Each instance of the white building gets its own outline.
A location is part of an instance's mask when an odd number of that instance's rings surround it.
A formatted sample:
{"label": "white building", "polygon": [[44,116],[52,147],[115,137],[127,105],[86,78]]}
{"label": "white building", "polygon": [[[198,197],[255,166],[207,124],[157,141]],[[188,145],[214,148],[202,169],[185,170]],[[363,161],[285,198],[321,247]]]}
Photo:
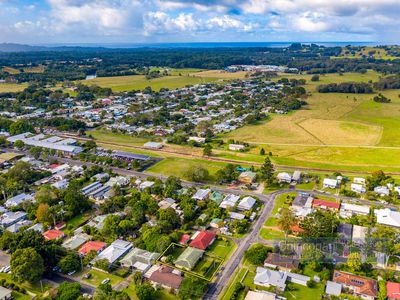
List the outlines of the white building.
{"label": "white building", "polygon": [[365,185],[366,184],[366,180],[363,178],[359,177],[355,177],[353,180],[354,183],[357,184]]}
{"label": "white building", "polygon": [[205,143],[206,139],[201,137],[197,137],[191,136],[193,137],[189,137],[188,141],[193,141],[197,143],[201,144]]}
{"label": "white building", "polygon": [[229,144],[228,149],[232,151],[239,151],[244,149],[245,147],[244,145],[236,144]]}
{"label": "white building", "polygon": [[226,209],[230,207],[231,208],[235,206],[238,201],[240,197],[241,196],[232,195],[234,194],[230,194],[226,196],[220,204],[220,207]]}
{"label": "white building", "polygon": [[150,149],[160,149],[164,146],[163,145],[162,143],[154,142],[148,142],[144,144],[144,147]]}
{"label": "white building", "polygon": [[256,201],[255,199],[249,196],[243,198],[239,203],[237,207],[238,210],[250,210],[255,205]]}
{"label": "white building", "polygon": [[362,216],[368,215],[370,211],[370,206],[352,204],[350,203],[342,203],[341,206],[340,211],[339,213],[342,218],[349,218],[353,216],[354,215],[364,215]]}
{"label": "white building", "polygon": [[201,189],[197,190],[195,194],[192,197],[193,199],[201,201],[206,199],[211,192],[211,190],[209,189]]}
{"label": "white building", "polygon": [[111,265],[114,263],[126,254],[133,247],[132,244],[126,241],[117,239],[108,247],[103,251],[95,258],[91,262],[94,263],[98,260],[105,259],[107,259]]}
{"label": "white building", "polygon": [[351,185],[351,191],[361,194],[359,193],[365,193],[366,191],[365,187],[361,184],[353,183]]}
{"label": "white building", "polygon": [[384,186],[379,186],[374,188],[374,192],[375,192],[381,196],[383,197],[384,196],[389,196],[390,194],[390,192],[389,188],[388,188]]}
{"label": "white building", "polygon": [[282,172],[278,174],[277,177],[278,182],[282,183],[283,182],[287,183],[291,183],[292,179],[292,176],[289,174],[285,172]]}
{"label": "white building", "polygon": [[400,227],[400,213],[396,211],[393,211],[387,208],[383,209],[380,209],[374,210],[374,212],[377,218],[377,223],[379,224],[391,226],[396,227]]}
{"label": "white building", "polygon": [[338,180],[334,179],[326,178],[323,181],[323,187],[325,188],[329,188],[333,189],[337,188],[338,184]]}

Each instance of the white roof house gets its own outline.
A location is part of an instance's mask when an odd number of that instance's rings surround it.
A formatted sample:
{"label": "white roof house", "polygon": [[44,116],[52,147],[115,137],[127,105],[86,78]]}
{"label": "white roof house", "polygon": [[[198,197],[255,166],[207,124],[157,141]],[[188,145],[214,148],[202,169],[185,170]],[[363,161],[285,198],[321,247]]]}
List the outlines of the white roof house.
{"label": "white roof house", "polygon": [[400,213],[396,211],[393,211],[387,208],[383,209],[380,209],[374,210],[374,212],[377,218],[377,223],[379,224],[391,226],[396,227],[400,227]]}
{"label": "white roof house", "polygon": [[236,195],[230,194],[226,196],[220,204],[219,206],[222,208],[234,207],[238,201],[240,197]]}
{"label": "white roof house", "polygon": [[256,200],[252,197],[248,196],[244,198],[239,202],[239,203],[237,207],[238,210],[249,210],[253,207],[256,202]]}
{"label": "white roof house", "polygon": [[383,186],[379,186],[374,188],[374,192],[378,193],[381,196],[388,196],[390,195],[390,191],[388,187]]}
{"label": "white roof house", "polygon": [[278,174],[277,177],[278,182],[282,182],[291,183],[292,179],[292,176],[289,174],[285,172],[282,172]]}
{"label": "white roof house", "polygon": [[195,141],[195,142],[200,144],[201,143],[205,143],[206,139],[202,137],[198,137],[192,136],[193,137],[189,137],[188,141]]}
{"label": "white roof house", "polygon": [[145,182],[140,183],[139,187],[142,191],[143,190],[147,188],[152,188],[150,187],[154,186],[155,183],[152,181],[143,181]]}
{"label": "white roof house", "polygon": [[352,183],[351,186],[351,191],[353,191],[357,193],[364,193],[366,192],[366,188],[362,184]]}
{"label": "white roof house", "polygon": [[160,149],[164,146],[163,145],[162,143],[154,142],[148,142],[144,144],[145,149],[146,148],[153,149]]}
{"label": "white roof house", "polygon": [[343,218],[349,218],[353,216],[354,215],[368,215],[370,211],[370,206],[352,204],[350,203],[342,203],[339,214]]}
{"label": "white roof house", "polygon": [[198,200],[202,200],[206,199],[211,192],[211,190],[209,189],[200,189],[196,191],[196,193],[191,197],[194,199]]}
{"label": "white roof house", "polygon": [[68,187],[69,183],[70,182],[66,179],[64,179],[59,181],[58,181],[52,184],[51,186],[52,186],[58,189],[66,189]]}
{"label": "white roof house", "polygon": [[332,188],[332,189],[336,188],[338,184],[338,180],[336,179],[325,178],[323,181],[323,187],[326,188]]}
{"label": "white roof house", "polygon": [[239,220],[243,220],[245,217],[246,216],[240,213],[234,212],[230,212],[229,215],[231,219]]}
{"label": "white roof house", "polygon": [[22,193],[9,199],[4,203],[4,205],[6,208],[10,208],[15,207],[19,205],[25,201],[32,201],[34,198],[32,194],[28,194]]}
{"label": "white roof house", "polygon": [[245,146],[244,145],[236,144],[229,144],[228,149],[232,151],[239,151],[245,148]]}
{"label": "white roof house", "polygon": [[355,243],[359,245],[364,245],[368,230],[368,227],[361,226],[357,225],[353,225],[352,235],[352,239],[353,243]]}
{"label": "white roof house", "polygon": [[108,247],[100,253],[97,257],[92,260],[92,264],[93,263],[98,260],[105,259],[106,259],[112,264],[116,262],[118,260],[123,256],[133,247],[131,243],[126,241],[117,239]]}
{"label": "white roof house", "polygon": [[366,184],[366,182],[365,178],[357,177],[356,176],[353,180],[354,183],[364,185]]}
{"label": "white roof house", "polygon": [[3,227],[7,227],[12,225],[18,222],[18,221],[26,219],[27,215],[27,213],[20,211],[16,211],[18,212],[7,212],[3,213],[0,217],[0,225]]}
{"label": "white roof house", "polygon": [[268,269],[260,267],[257,267],[256,272],[256,274],[254,278],[254,284],[269,287],[269,286],[273,286],[278,288],[283,291],[286,287],[286,283],[287,277],[286,273]]}

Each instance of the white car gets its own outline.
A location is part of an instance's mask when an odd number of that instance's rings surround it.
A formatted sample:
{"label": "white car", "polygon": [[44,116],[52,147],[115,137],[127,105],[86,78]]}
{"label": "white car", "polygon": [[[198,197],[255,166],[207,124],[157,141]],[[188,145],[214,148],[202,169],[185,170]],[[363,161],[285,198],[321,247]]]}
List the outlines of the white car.
{"label": "white car", "polygon": [[105,279],[100,283],[105,284],[106,284],[110,282],[110,280],[111,279],[107,278]]}
{"label": "white car", "polygon": [[6,269],[2,270],[6,273],[7,273],[12,269],[10,268],[12,267],[8,266],[4,268]]}
{"label": "white car", "polygon": [[0,268],[0,273],[4,272],[5,267],[1,267],[3,268]]}

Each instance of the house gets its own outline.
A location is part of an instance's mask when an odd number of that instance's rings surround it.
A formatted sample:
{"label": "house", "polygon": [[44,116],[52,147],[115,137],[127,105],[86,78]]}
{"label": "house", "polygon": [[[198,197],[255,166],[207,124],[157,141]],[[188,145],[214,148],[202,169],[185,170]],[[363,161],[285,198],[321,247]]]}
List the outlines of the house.
{"label": "house", "polygon": [[145,278],[148,278],[150,282],[157,286],[162,285],[160,286],[164,288],[169,290],[174,289],[176,292],[179,288],[183,280],[180,272],[169,267],[164,265],[160,266],[156,265],[149,269],[145,274]]}
{"label": "house", "polygon": [[309,204],[309,208],[311,208],[313,198],[307,193],[298,193],[294,199],[291,206],[294,207],[299,208],[308,207],[307,204]]}
{"label": "house", "polygon": [[147,188],[149,188],[153,187],[155,183],[152,181],[145,181],[141,183],[140,182],[139,189],[143,191],[144,190]]}
{"label": "house", "polygon": [[188,270],[192,270],[197,263],[202,257],[205,251],[195,248],[191,247],[187,247],[183,252],[174,262],[175,266]]}
{"label": "house", "polygon": [[43,233],[44,231],[43,225],[39,223],[37,223],[32,226],[27,229],[29,230],[33,230],[40,233]]}
{"label": "house", "polygon": [[239,151],[244,149],[245,147],[244,145],[236,144],[229,144],[228,147],[229,150],[234,151]]}
{"label": "house", "polygon": [[239,200],[240,196],[235,195],[231,194],[228,194],[223,200],[219,206],[226,209],[229,207],[229,208],[233,208]]}
{"label": "house", "polygon": [[337,188],[338,184],[338,180],[336,179],[324,178],[323,183],[323,187],[325,188],[329,188],[333,189]]}
{"label": "house", "polygon": [[163,148],[163,144],[158,142],[148,142],[143,145],[145,148],[152,149],[159,149]]}
{"label": "house", "polygon": [[201,189],[197,190],[195,194],[192,197],[193,199],[201,201],[206,199],[210,193],[212,191],[209,189]]}
{"label": "house", "polygon": [[81,246],[81,247],[78,251],[81,255],[85,256],[86,255],[92,251],[96,252],[97,254],[101,252],[107,245],[106,243],[99,241],[90,241]]}
{"label": "house", "polygon": [[147,271],[160,255],[159,253],[154,253],[144,250],[137,248],[133,248],[120,262],[121,266],[133,270],[138,270],[144,273]]}
{"label": "house", "polygon": [[314,208],[318,208],[326,210],[338,211],[340,207],[340,203],[333,202],[329,201],[326,201],[318,199],[314,199],[313,202],[312,207]]}
{"label": "house", "polygon": [[360,215],[364,216],[368,215],[370,211],[370,206],[352,204],[350,203],[342,203],[340,209],[339,215],[343,218],[349,218],[355,215]]}
{"label": "house", "polygon": [[295,273],[290,272],[286,272],[287,278],[288,281],[294,283],[305,286],[307,286],[307,282],[311,280],[309,276],[307,276]]}
{"label": "house", "polygon": [[244,300],[274,300],[281,299],[275,294],[270,292],[264,291],[248,291]]}
{"label": "house", "polygon": [[174,199],[170,198],[165,198],[165,199],[159,202],[158,205],[161,209],[166,209],[170,207],[176,203],[176,201]]}
{"label": "house", "polygon": [[364,193],[366,192],[366,188],[363,185],[355,183],[352,183],[351,186],[351,191],[355,192],[359,194]]}
{"label": "house", "polygon": [[396,300],[400,299],[400,283],[391,282],[387,282],[386,285],[387,296],[388,300]]}
{"label": "house", "polygon": [[390,191],[388,187],[382,186],[378,186],[374,188],[374,192],[380,195],[381,197],[385,196],[389,196],[390,195]]}
{"label": "house", "polygon": [[325,293],[330,296],[340,296],[342,289],[342,285],[339,283],[338,283],[331,281],[328,280],[326,286]]}
{"label": "house", "polygon": [[355,177],[353,180],[354,183],[356,184],[365,185],[366,183],[366,182],[365,178]]}
{"label": "house", "polygon": [[370,279],[345,272],[341,271],[335,270],[333,275],[333,279],[332,281],[340,284],[344,287],[352,291],[355,295],[364,299],[372,300],[377,297],[377,280]]}
{"label": "house", "polygon": [[218,205],[221,203],[224,197],[224,195],[223,194],[216,191],[214,191],[210,196],[210,200],[212,200],[214,202]]}
{"label": "house", "polygon": [[52,229],[47,231],[42,234],[46,240],[56,240],[63,239],[65,236],[64,232],[54,229]]}
{"label": "house", "polygon": [[287,273],[273,270],[271,270],[261,267],[257,267],[256,272],[256,274],[254,278],[254,284],[257,285],[268,287],[273,286],[277,288],[282,291],[284,291],[286,287]]}
{"label": "house", "polygon": [[21,220],[16,223],[6,228],[6,230],[10,232],[15,233],[19,232],[19,230],[23,227],[30,226],[32,223],[32,221],[28,220]]}
{"label": "house", "polygon": [[366,227],[357,225],[353,225],[352,238],[353,243],[357,244],[357,245],[361,246],[365,244],[365,240],[369,229]]}
{"label": "house", "polygon": [[90,237],[90,236],[84,233],[81,233],[70,238],[63,242],[62,245],[63,247],[69,250],[74,250],[80,247],[87,242],[87,241]]}
{"label": "house", "polygon": [[282,256],[276,253],[268,253],[268,255],[264,262],[264,267],[275,268],[279,268],[279,270],[287,271],[291,271],[297,269],[298,269],[299,264],[299,260],[296,259],[291,257],[286,256]]}
{"label": "house", "polygon": [[352,224],[344,223],[340,223],[337,230],[339,237],[341,242],[345,242],[353,240],[352,239],[352,232],[353,226]]}
{"label": "house", "polygon": [[229,212],[229,217],[232,219],[237,220],[241,220],[245,219],[245,215],[241,214],[242,213],[233,212]]}
{"label": "house", "polygon": [[205,250],[215,241],[216,237],[216,235],[215,234],[208,231],[202,231],[200,232],[196,232],[192,238],[192,240],[189,246],[192,247],[203,250]]}
{"label": "house", "polygon": [[190,235],[186,234],[183,234],[180,239],[179,242],[179,244],[184,245],[186,245],[190,239]]}
{"label": "house", "polygon": [[130,179],[129,177],[121,176],[116,176],[111,178],[110,178],[108,182],[105,183],[105,185],[110,186],[116,186],[114,185],[121,187],[129,185]]}
{"label": "house", "polygon": [[9,300],[14,299],[12,295],[12,290],[6,288],[2,286],[0,286],[0,300]]}
{"label": "house", "polygon": [[301,183],[302,174],[301,171],[296,171],[293,173],[292,180],[293,181],[297,183]]}
{"label": "house", "polygon": [[254,182],[255,182],[257,175],[255,172],[247,171],[240,173],[240,175],[238,177],[238,181],[244,184],[250,184]]}
{"label": "house", "polygon": [[382,225],[386,225],[394,227],[400,227],[400,213],[396,211],[391,210],[388,208],[384,208],[386,209],[378,209],[374,210],[377,219],[377,223]]}
{"label": "house", "polygon": [[53,186],[54,188],[61,189],[66,189],[68,187],[69,183],[67,179],[65,179],[55,182],[52,184],[50,185]]}
{"label": "house", "polygon": [[188,141],[193,141],[199,144],[201,144],[205,143],[206,139],[201,137],[198,137],[192,136],[188,138]]}
{"label": "house", "polygon": [[110,265],[114,264],[114,263],[122,257],[133,247],[131,243],[126,241],[117,239],[108,247],[103,251],[95,258],[94,258],[91,263],[94,264],[97,260],[106,259],[109,261]]}
{"label": "house", "polygon": [[32,194],[28,194],[22,193],[9,199],[4,203],[4,206],[7,208],[12,208],[17,206],[21,204],[26,201],[32,201],[34,198]]}
{"label": "house", "polygon": [[292,176],[289,174],[285,172],[280,172],[282,173],[278,173],[277,178],[278,182],[281,183],[291,183],[292,181]]}
{"label": "house", "polygon": [[256,202],[256,201],[253,197],[247,196],[240,201],[237,207],[238,210],[248,210],[252,209]]}
{"label": "house", "polygon": [[213,218],[215,219],[211,220],[210,225],[210,227],[218,229],[223,226],[224,223],[222,219],[217,218]]}
{"label": "house", "polygon": [[15,212],[6,212],[1,215],[0,216],[0,226],[2,226],[4,228],[8,227],[18,222],[27,218],[27,213],[19,211]]}

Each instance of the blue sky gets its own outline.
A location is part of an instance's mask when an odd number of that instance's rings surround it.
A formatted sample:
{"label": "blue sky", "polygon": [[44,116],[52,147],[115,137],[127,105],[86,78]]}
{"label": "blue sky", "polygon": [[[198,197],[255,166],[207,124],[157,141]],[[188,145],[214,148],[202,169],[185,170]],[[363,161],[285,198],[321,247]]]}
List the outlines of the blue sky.
{"label": "blue sky", "polygon": [[382,43],[400,43],[400,0],[197,0],[191,1],[177,0],[37,0],[0,0],[0,42],[9,42],[35,44],[74,43],[109,43],[188,42],[262,42],[313,41],[370,41]]}

